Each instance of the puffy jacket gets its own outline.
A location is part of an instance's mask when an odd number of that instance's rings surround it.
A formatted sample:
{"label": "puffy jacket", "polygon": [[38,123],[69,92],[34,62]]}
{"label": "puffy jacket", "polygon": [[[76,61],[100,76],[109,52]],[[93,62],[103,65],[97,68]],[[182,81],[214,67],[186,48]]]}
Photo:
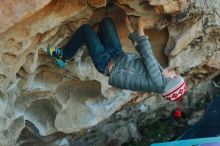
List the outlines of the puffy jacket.
{"label": "puffy jacket", "polygon": [[157,61],[153,54],[150,43],[147,36],[139,36],[136,32],[132,32],[128,37],[132,42],[135,46],[136,50],[140,53],[123,53],[113,60],[113,67],[110,73],[108,83],[113,86],[123,89],[133,90],[134,91],[155,92],[162,93],[164,88],[166,84],[165,78],[162,73],[163,71],[162,67],[160,65]]}

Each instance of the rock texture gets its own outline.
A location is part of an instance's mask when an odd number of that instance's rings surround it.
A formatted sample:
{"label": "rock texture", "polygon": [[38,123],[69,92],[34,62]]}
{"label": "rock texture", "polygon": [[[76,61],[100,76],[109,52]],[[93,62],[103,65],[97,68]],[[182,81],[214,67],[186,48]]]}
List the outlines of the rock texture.
{"label": "rock texture", "polygon": [[[216,0],[178,0],[174,1],[170,0],[115,0],[111,1],[101,0],[37,0],[29,1],[25,0],[17,1],[9,0],[0,2],[0,83],[0,145],[5,146],[15,145],[20,134],[24,134],[25,129],[32,127],[31,131],[34,132],[35,137],[45,142],[42,136],[55,135],[61,131],[65,135],[71,133],[80,132],[91,127],[108,118],[117,111],[119,111],[128,104],[143,103],[154,105],[153,110],[149,110],[143,106],[143,111],[157,111],[158,108],[165,106],[167,102],[162,100],[160,95],[152,93],[141,93],[118,89],[110,86],[107,83],[108,78],[98,73],[94,67],[85,47],[82,48],[68,65],[66,69],[61,69],[57,67],[55,63],[46,53],[47,46],[54,46],[63,48],[77,28],[82,24],[89,23],[95,27],[103,17],[108,16],[115,20],[116,24],[123,48],[127,52],[136,52],[127,37],[128,33],[123,20],[125,14],[145,17],[146,22],[145,28],[152,44],[153,50],[160,63],[165,67],[176,68],[185,78],[189,89],[206,80],[210,80],[219,73],[220,65],[220,36],[220,1]],[[132,129],[125,139],[129,139],[133,133],[138,133],[134,123],[127,123],[125,127],[114,132],[119,134],[114,136],[119,136],[121,131],[127,131],[128,134],[130,129]],[[58,134],[58,139],[57,143],[68,143]],[[21,139],[18,144],[25,143]],[[153,120],[156,117],[148,117]],[[156,101],[161,99],[161,103]]]}
{"label": "rock texture", "polygon": [[1,1],[0,4],[0,20],[4,20],[0,25],[0,33],[4,32],[6,30],[10,27],[14,25],[16,23],[32,15],[42,8],[48,4],[51,0],[35,0],[31,1],[25,0],[17,1],[10,0],[6,1]]}

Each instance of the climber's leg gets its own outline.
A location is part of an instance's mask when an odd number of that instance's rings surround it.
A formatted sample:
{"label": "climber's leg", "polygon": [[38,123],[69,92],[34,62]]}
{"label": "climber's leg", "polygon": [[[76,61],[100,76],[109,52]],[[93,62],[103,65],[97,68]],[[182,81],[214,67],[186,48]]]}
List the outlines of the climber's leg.
{"label": "climber's leg", "polygon": [[99,29],[97,34],[99,38],[103,44],[104,46],[108,51],[111,54],[111,58],[113,58],[119,54],[123,53],[122,52],[122,49],[119,37],[117,31],[116,27],[112,19],[108,17],[104,17],[106,18],[103,18],[99,25]]}
{"label": "climber's leg", "polygon": [[64,47],[63,52],[63,57],[68,60],[72,58],[80,47],[84,45],[86,45],[88,49],[90,55],[95,66],[99,72],[104,73],[106,66],[110,59],[110,56],[104,47],[102,43],[98,37],[96,33],[90,25],[85,24],[81,26],[72,37],[69,43]]}

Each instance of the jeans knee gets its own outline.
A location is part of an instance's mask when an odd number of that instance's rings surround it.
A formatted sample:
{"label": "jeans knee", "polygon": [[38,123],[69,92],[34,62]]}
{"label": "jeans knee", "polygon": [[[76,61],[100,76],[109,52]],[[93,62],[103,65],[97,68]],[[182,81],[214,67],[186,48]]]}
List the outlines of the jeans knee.
{"label": "jeans knee", "polygon": [[78,28],[84,31],[91,29],[93,28],[88,24],[84,24],[82,25]]}
{"label": "jeans knee", "polygon": [[109,17],[106,17],[102,19],[100,23],[103,25],[110,24],[112,24],[110,25],[114,24],[113,20]]}

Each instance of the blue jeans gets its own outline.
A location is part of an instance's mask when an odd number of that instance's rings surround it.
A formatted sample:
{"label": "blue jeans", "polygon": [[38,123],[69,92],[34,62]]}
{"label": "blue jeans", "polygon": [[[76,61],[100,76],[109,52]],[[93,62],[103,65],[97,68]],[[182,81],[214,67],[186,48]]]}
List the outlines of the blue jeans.
{"label": "blue jeans", "polygon": [[96,68],[99,72],[104,74],[108,63],[110,61],[117,56],[122,53],[121,43],[120,42],[115,25],[111,18],[104,18],[100,23],[98,32],[96,33],[90,25],[86,24],[85,24],[78,28],[78,29],[72,37],[68,44],[64,47],[63,52],[63,57],[68,60],[72,58],[80,47],[83,45],[87,45],[88,51]]}

